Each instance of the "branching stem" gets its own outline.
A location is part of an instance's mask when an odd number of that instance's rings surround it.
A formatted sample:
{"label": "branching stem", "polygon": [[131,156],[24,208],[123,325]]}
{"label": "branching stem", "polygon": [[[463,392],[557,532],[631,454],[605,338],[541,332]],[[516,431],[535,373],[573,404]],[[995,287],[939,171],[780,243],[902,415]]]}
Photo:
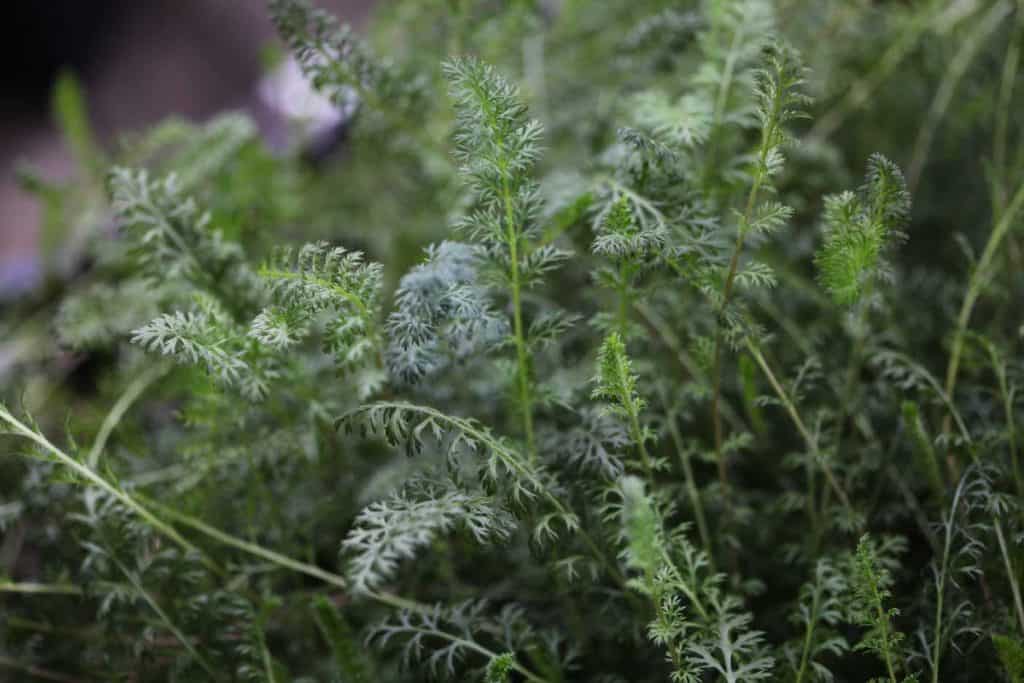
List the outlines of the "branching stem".
{"label": "branching stem", "polygon": [[799,414],[793,402],[774,374],[761,351],[753,341],[748,339],[746,343],[748,349],[763,372],[786,410],[801,436],[815,461],[819,464],[830,486],[849,513],[854,512],[850,501],[845,491],[837,480],[831,467],[821,453],[816,440],[811,434]]}

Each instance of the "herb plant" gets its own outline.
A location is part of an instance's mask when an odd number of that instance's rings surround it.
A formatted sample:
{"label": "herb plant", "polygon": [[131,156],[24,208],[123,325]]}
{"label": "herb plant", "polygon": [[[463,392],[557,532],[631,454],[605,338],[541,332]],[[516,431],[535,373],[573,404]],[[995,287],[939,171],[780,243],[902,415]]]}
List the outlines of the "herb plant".
{"label": "herb plant", "polygon": [[310,157],[299,144],[272,155],[245,114],[225,114],[201,125],[172,120],[105,150],[90,134],[83,95],[69,78],[59,85],[55,111],[80,168],[77,182],[58,186],[26,168],[22,178],[43,204],[47,235],[63,236],[45,288],[4,310],[0,549],[0,668],[14,680],[646,682],[1024,680],[1024,625],[1018,350],[1024,159],[1019,116],[1024,5],[1006,0],[910,4],[745,0],[384,3],[365,39],[304,0],[269,0],[268,9],[289,55],[318,90],[348,114],[342,147],[332,159]]}

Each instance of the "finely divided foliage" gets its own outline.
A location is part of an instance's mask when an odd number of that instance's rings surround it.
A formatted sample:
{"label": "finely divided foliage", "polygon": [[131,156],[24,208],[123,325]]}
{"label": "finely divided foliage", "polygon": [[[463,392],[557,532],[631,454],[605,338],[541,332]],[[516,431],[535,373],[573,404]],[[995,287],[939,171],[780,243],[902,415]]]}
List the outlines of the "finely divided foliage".
{"label": "finely divided foliage", "polygon": [[376,587],[393,576],[401,559],[414,558],[419,550],[428,545],[439,535],[450,532],[456,525],[465,527],[477,542],[486,543],[493,539],[506,540],[514,527],[514,519],[485,494],[470,494],[453,487],[440,491],[430,484],[418,485],[414,483],[409,491],[393,495],[390,499],[373,503],[362,510],[355,520],[354,527],[342,544],[343,551],[352,554],[351,567],[348,573],[353,590],[365,591]]}
{"label": "finely divided foliage", "polygon": [[270,17],[301,73],[342,112],[334,153],[288,145],[271,154],[248,115],[227,113],[202,126],[171,120],[106,151],[96,143],[75,81],[62,79],[54,104],[82,177],[66,185],[23,174],[43,206],[45,237],[70,246],[48,266],[46,285],[0,315],[0,434],[6,456],[0,463],[0,678],[69,681],[485,681],[489,683],[798,683],[1024,681],[1023,512],[1020,454],[1019,272],[1024,184],[1020,121],[1024,6],[1000,0],[955,5],[749,0],[493,3],[397,1],[381,4],[365,38],[306,0],[268,0]]}

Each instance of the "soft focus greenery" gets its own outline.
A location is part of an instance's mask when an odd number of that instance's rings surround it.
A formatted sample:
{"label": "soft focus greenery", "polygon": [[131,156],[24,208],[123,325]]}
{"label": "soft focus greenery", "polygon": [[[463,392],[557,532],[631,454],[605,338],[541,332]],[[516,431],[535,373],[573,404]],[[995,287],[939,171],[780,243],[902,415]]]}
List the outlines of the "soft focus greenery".
{"label": "soft focus greenery", "polygon": [[43,205],[46,282],[2,309],[0,334],[0,679],[73,681],[640,681],[1024,681],[1024,490],[1019,449],[1022,320],[1012,312],[1024,289],[1023,3],[1018,0],[690,0],[406,0],[383,3],[363,37],[302,0],[268,1],[283,47],[321,93],[350,114],[332,151],[304,144],[299,123],[288,149],[271,152],[246,114],[228,113],[201,124],[172,120],[102,147],[89,129],[87,98],[69,75],[57,84],[54,113],[79,169],[74,183],[55,184],[26,167],[21,178]]}

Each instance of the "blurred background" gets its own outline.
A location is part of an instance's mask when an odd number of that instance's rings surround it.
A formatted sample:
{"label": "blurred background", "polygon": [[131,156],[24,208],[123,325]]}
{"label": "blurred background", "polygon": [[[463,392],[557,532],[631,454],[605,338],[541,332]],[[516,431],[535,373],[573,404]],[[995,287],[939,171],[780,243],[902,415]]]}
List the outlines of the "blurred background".
{"label": "blurred background", "polygon": [[[274,126],[273,115],[258,95],[258,82],[265,72],[265,56],[274,36],[264,0],[146,0],[49,0],[45,2],[16,2],[5,8],[5,21],[0,24],[1,44],[8,50],[0,114],[0,296],[9,298],[33,285],[40,276],[38,237],[41,208],[37,199],[20,188],[16,175],[19,164],[29,164],[47,178],[61,180],[73,170],[70,152],[61,140],[50,115],[51,94],[59,73],[71,72],[83,83],[90,114],[101,144],[109,144],[116,135],[145,128],[172,114],[199,121],[223,109],[247,109],[264,128]],[[358,27],[366,20],[372,0],[318,0],[318,5]]]}

